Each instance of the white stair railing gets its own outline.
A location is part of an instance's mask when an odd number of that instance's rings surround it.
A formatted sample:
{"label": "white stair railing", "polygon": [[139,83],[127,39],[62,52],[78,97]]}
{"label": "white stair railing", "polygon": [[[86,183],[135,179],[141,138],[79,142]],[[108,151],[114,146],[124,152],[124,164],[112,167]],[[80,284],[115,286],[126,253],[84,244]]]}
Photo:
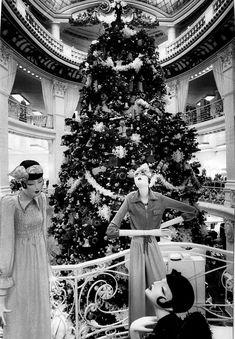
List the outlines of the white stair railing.
{"label": "white stair railing", "polygon": [[[59,285],[51,292],[52,310],[52,329],[56,339],[62,338],[67,333],[67,338],[83,339],[88,338],[128,338],[128,299],[127,294],[128,278],[129,249],[119,253],[95,260],[89,261],[76,265],[66,265],[52,266]],[[163,243],[159,242],[168,273],[174,267],[190,279],[195,291],[195,300],[194,309],[203,312],[211,324],[231,324],[233,311],[233,277],[232,272],[233,252],[198,244],[173,242]]]}

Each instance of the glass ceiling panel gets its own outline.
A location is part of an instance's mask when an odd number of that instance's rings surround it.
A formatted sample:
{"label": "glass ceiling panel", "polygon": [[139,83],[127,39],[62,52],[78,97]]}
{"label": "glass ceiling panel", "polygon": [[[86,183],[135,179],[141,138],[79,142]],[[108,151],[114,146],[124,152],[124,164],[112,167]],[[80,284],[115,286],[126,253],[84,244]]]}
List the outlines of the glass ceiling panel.
{"label": "glass ceiling panel", "polygon": [[[142,2],[148,3],[158,8],[168,14],[173,14],[177,12],[185,6],[195,0],[143,0]],[[82,2],[82,0],[40,0],[42,3],[55,12],[59,11],[63,8],[69,5],[77,3]]]}

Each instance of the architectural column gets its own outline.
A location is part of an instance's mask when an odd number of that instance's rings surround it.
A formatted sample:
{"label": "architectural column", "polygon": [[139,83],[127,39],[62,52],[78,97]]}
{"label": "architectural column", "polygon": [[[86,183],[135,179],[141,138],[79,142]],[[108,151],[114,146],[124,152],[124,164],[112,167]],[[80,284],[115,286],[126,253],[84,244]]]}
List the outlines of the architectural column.
{"label": "architectural column", "polygon": [[60,24],[55,22],[52,22],[51,25],[51,33],[54,38],[58,40],[60,40]]}
{"label": "architectural column", "polygon": [[0,162],[0,196],[10,192],[9,183],[8,172],[9,174],[8,165],[8,100],[12,87],[12,81],[15,76],[15,68],[10,67],[11,59],[12,57],[9,49],[0,41],[0,103],[1,111],[0,120],[1,118],[0,127],[0,155],[1,153]]}
{"label": "architectural column", "polygon": [[58,182],[58,174],[60,170],[63,159],[63,153],[67,147],[61,146],[61,139],[65,132],[65,118],[64,114],[65,108],[64,110],[65,103],[64,99],[67,86],[66,84],[55,80],[53,82],[53,111],[54,127],[56,131],[56,136],[53,141],[49,143],[49,176],[50,186]]}
{"label": "architectural column", "polygon": [[0,33],[1,31],[1,22],[2,8],[2,0],[0,0]]}
{"label": "architectural column", "polygon": [[227,180],[225,187],[225,205],[230,207],[235,208],[235,101],[234,97],[235,89],[235,46],[232,42],[227,48],[220,56],[222,61],[223,69],[224,80],[223,84],[224,108],[225,121],[226,143],[226,158]]}
{"label": "architectural column", "polygon": [[[227,177],[227,181],[225,185],[225,201],[224,205],[233,209],[234,211],[235,205],[235,100],[234,96],[235,90],[235,46],[232,42],[227,48],[220,56],[222,61],[223,69],[223,91],[224,101],[223,103],[225,119],[226,147],[226,161]],[[234,216],[233,219],[225,219],[226,248],[227,250],[234,251]],[[233,264],[229,268],[229,273],[233,274]],[[226,258],[233,261],[233,256],[230,256]]]}

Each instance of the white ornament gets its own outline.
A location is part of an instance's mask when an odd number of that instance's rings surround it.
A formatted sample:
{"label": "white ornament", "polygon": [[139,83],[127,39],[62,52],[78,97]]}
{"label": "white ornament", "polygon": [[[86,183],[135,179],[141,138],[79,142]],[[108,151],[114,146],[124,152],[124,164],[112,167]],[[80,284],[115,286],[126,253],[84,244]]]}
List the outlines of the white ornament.
{"label": "white ornament", "polygon": [[97,132],[103,132],[105,129],[105,124],[104,126],[103,122],[98,123],[97,121],[94,126],[93,124],[93,129]]}
{"label": "white ornament", "polygon": [[140,134],[134,133],[131,135],[131,139],[134,143],[138,144],[141,140],[141,138]]}
{"label": "white ornament", "polygon": [[138,73],[143,64],[143,61],[138,57],[130,64],[132,64],[132,68],[134,68],[136,72],[137,73]]}
{"label": "white ornament", "polygon": [[115,149],[112,150],[112,152],[116,157],[120,158],[120,159],[125,157],[127,153],[126,149],[122,146],[116,146]]}
{"label": "white ornament", "polygon": [[176,162],[178,163],[182,161],[184,157],[184,156],[183,152],[182,152],[178,150],[176,150],[172,155],[172,159]]}
{"label": "white ornament", "polygon": [[108,221],[110,220],[111,215],[111,211],[110,207],[105,204],[103,206],[98,208],[98,215],[102,218]]}
{"label": "white ornament", "polygon": [[99,204],[101,199],[99,192],[94,191],[92,192],[91,192],[90,196],[90,200],[93,205]]}

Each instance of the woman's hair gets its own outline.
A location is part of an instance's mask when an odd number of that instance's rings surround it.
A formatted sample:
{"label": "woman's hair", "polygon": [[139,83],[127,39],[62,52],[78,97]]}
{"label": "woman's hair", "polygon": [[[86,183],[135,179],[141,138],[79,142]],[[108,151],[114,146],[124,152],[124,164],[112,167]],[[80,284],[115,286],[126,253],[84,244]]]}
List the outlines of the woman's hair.
{"label": "woman's hair", "polygon": [[166,275],[166,277],[167,283],[171,291],[173,298],[169,301],[163,302],[161,301],[166,299],[163,297],[159,297],[156,301],[158,305],[162,308],[172,308],[175,313],[179,313],[188,311],[192,306],[194,302],[194,291],[192,286],[188,279],[181,275],[182,274],[174,269],[173,269],[171,273],[171,274]]}

